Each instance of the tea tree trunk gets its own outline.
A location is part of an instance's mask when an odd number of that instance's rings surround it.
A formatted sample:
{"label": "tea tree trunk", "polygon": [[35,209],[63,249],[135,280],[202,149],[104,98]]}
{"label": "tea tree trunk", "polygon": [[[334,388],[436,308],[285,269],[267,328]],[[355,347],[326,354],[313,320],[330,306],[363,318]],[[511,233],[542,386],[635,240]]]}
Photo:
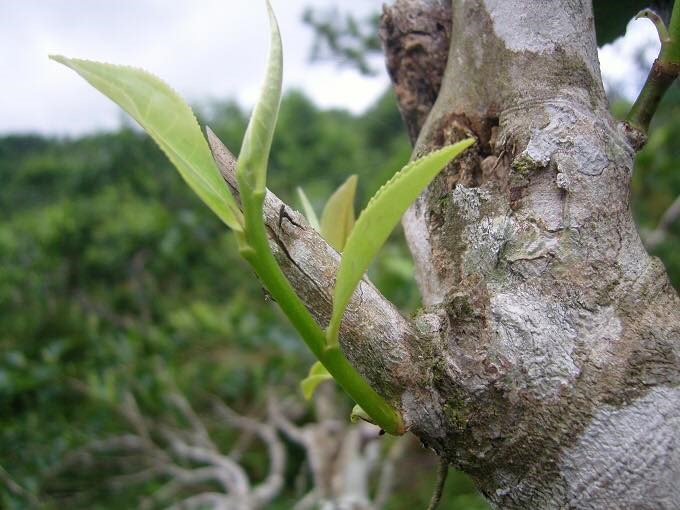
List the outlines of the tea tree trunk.
{"label": "tea tree trunk", "polygon": [[[357,291],[344,321],[341,337],[343,352],[376,390],[402,411],[409,430],[437,453],[472,476],[479,488],[497,508],[678,508],[680,496],[680,301],[660,261],[646,253],[632,218],[629,199],[634,150],[623,129],[609,114],[599,69],[591,2],[584,0],[454,0],[398,0],[384,12],[381,29],[389,69],[417,156],[471,135],[479,143],[447,167],[404,216],[403,224],[414,259],[424,307],[414,319],[404,318],[366,279]],[[337,255],[292,210],[281,222],[280,201],[269,195],[266,221],[280,262],[319,320],[327,324]]]}
{"label": "tea tree trunk", "polygon": [[[416,432],[424,442],[472,475],[485,495],[500,508],[673,508],[680,504],[680,303],[659,260],[646,254],[631,216],[629,194],[634,152],[622,128],[609,114],[599,70],[591,5],[585,1],[456,0],[450,13],[450,33],[437,27],[446,7],[437,2],[400,1],[387,12],[382,26],[389,66],[411,132],[419,132],[415,148],[416,155],[473,133],[480,140],[476,149],[447,169],[409,211],[402,222],[416,263],[417,277],[426,309],[417,320],[423,324],[432,353],[429,376],[416,391],[420,398],[402,398]],[[427,107],[415,70],[450,37],[450,48],[437,99],[421,129],[417,124]],[[437,78],[424,72],[419,78],[435,89]]]}

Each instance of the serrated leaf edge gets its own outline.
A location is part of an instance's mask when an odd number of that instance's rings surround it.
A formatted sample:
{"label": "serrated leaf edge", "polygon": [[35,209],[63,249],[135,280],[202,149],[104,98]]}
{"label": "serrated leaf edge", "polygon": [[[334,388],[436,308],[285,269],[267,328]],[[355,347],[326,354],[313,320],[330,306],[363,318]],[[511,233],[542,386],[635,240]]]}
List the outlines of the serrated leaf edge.
{"label": "serrated leaf edge", "polygon": [[[111,67],[110,68],[137,72],[151,78],[168,89],[172,96],[179,101],[184,112],[189,114],[196,128],[202,133],[201,127],[192,109],[174,88],[155,74],[145,69],[134,66],[104,62],[90,59],[70,58],[60,55],[49,55],[50,59],[72,69],[78,74],[85,73],[95,81],[103,81],[88,69],[78,69],[69,64],[72,62],[86,64],[92,64]],[[232,212],[234,224],[227,225],[234,230],[242,230],[241,212],[235,205],[228,201],[226,205]],[[171,154],[166,148],[154,140],[156,144],[169,160],[177,156],[186,166],[191,167],[185,158],[176,153]],[[157,136],[166,146],[171,145],[166,138],[157,133],[152,136],[146,129],[140,120],[136,119],[132,113],[128,113],[152,139]],[[196,176],[208,187],[215,197],[219,198],[220,195],[211,182],[204,177],[200,172],[196,172]],[[115,87],[121,94],[127,97],[133,106],[137,116],[144,117],[133,100],[121,87]],[[205,149],[211,154],[209,146],[202,135],[201,137],[205,145]],[[220,175],[219,170],[214,166],[215,175]],[[107,82],[107,86],[115,86],[111,83]]]}

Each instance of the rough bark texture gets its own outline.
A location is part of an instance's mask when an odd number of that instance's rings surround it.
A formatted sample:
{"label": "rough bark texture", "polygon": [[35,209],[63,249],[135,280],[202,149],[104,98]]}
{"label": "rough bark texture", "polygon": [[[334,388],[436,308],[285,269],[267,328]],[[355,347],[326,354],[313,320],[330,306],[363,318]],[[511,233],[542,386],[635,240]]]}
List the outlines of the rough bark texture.
{"label": "rough bark texture", "polygon": [[[436,352],[432,359],[431,404],[427,410],[404,405],[414,432],[441,455],[471,474],[490,501],[500,508],[676,508],[680,501],[680,342],[680,303],[660,262],[644,251],[629,209],[629,185],[634,153],[620,128],[609,115],[599,72],[590,1],[458,0],[453,4],[450,54],[439,96],[418,138],[415,155],[472,134],[480,143],[444,172],[409,211],[403,223],[416,263],[418,281],[427,307],[420,321],[431,325]],[[407,19],[419,16],[427,2],[397,1],[387,17]]]}
{"label": "rough bark texture", "polygon": [[[598,64],[591,2],[584,0],[455,0],[451,10],[440,0],[399,0],[384,12],[382,27],[388,66],[417,155],[467,136],[475,136],[479,143],[448,167],[408,211],[403,220],[425,309],[412,321],[402,317],[366,280],[357,291],[343,326],[341,347],[352,363],[380,393],[401,409],[407,426],[423,443],[471,475],[492,504],[499,508],[678,508],[680,497],[680,304],[660,261],[645,252],[631,215],[628,192],[635,151],[608,112]],[[269,195],[265,214],[275,251],[286,272],[322,325],[327,322],[338,255],[307,227],[303,219]],[[446,66],[442,50],[451,40]]]}

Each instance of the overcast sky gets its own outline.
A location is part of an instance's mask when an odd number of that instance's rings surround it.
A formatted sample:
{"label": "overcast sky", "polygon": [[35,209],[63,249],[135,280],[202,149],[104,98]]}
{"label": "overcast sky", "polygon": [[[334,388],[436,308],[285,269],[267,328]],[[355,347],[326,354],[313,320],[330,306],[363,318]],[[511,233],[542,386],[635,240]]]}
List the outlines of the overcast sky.
{"label": "overcast sky", "polygon": [[[189,101],[234,98],[246,106],[253,105],[263,76],[268,42],[267,19],[263,2],[254,0],[0,0],[0,61],[3,67],[0,101],[0,134],[11,132],[35,132],[60,135],[73,135],[120,126],[122,115],[119,109],[68,69],[47,59],[51,53],[143,67],[164,79]],[[309,4],[320,8],[336,5],[360,15],[378,10],[383,2],[376,0],[271,0],[281,25],[284,48],[284,87],[302,88],[321,106],[343,106],[355,112],[363,111],[380,93],[388,83],[385,72],[374,78],[365,78],[350,70],[342,70],[331,64],[309,64],[307,60],[312,40],[312,31],[300,22],[303,8]],[[642,20],[629,25],[629,35],[599,52],[604,74],[608,83],[617,83],[626,95],[634,98],[642,77],[635,72],[633,63],[641,45],[647,44],[646,61],[651,62],[659,45],[647,43],[657,38],[652,24]]]}

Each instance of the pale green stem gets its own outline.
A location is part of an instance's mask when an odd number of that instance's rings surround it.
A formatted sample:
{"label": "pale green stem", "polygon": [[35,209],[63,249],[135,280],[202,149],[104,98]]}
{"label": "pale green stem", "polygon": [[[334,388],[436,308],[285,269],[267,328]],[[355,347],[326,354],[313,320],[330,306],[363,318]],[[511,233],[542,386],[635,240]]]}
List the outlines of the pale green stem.
{"label": "pale green stem", "polygon": [[299,333],[309,348],[348,395],[369,414],[376,424],[388,433],[397,435],[405,433],[403,421],[400,414],[372,389],[345,357],[339,349],[326,349],[324,333],[300,299],[281,270],[269,246],[262,214],[263,209],[264,193],[250,190],[244,178],[238,180],[245,222],[245,234],[240,234],[241,255],[251,264],[271,295]]}

